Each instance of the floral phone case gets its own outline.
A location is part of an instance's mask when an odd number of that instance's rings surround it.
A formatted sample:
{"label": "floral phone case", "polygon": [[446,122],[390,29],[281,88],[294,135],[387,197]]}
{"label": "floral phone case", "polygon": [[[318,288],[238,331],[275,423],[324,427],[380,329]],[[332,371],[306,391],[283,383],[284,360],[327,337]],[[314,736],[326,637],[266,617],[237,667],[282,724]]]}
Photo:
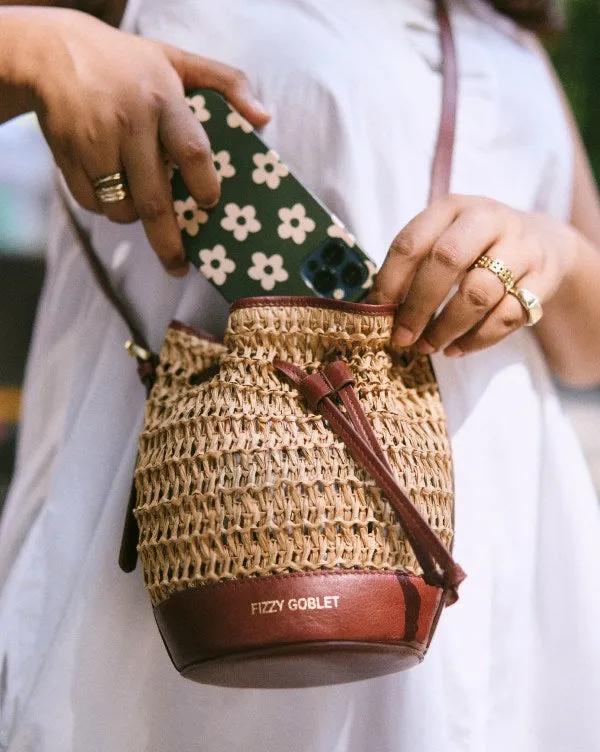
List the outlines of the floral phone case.
{"label": "floral phone case", "polygon": [[209,136],[215,165],[221,180],[222,196],[218,205],[209,212],[199,208],[189,192],[178,170],[173,167],[172,186],[174,205],[187,257],[230,303],[239,297],[273,295],[315,295],[341,300],[359,301],[370,288],[376,268],[338,218],[329,212],[293,175],[277,154],[258,137],[249,123],[216,92],[202,89],[191,93],[187,99],[190,107]]}

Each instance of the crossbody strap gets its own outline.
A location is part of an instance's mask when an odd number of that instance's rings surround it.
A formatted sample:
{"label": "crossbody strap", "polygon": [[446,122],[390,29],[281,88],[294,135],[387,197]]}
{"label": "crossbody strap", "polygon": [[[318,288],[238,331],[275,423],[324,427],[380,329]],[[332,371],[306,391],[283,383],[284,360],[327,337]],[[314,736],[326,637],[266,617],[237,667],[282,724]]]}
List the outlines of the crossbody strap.
{"label": "crossbody strap", "polygon": [[437,141],[432,166],[429,199],[429,204],[449,194],[455,143],[458,99],[458,67],[455,43],[447,6],[447,0],[436,0],[436,8],[438,20],[441,54],[442,88],[441,114]]}
{"label": "crossbody strap", "polygon": [[[449,193],[455,139],[458,92],[458,75],[456,51],[447,5],[448,0],[436,0],[436,11],[438,20],[441,55],[442,95],[440,123],[432,165],[429,198],[430,203]],[[107,299],[125,323],[130,333],[130,339],[126,344],[126,348],[137,361],[139,375],[147,390],[151,387],[157,358],[150,348],[142,332],[135,319],[132,308],[116,291],[104,266],[93,246],[89,233],[80,223],[65,196],[61,193],[64,206],[92,273],[99,287]]]}

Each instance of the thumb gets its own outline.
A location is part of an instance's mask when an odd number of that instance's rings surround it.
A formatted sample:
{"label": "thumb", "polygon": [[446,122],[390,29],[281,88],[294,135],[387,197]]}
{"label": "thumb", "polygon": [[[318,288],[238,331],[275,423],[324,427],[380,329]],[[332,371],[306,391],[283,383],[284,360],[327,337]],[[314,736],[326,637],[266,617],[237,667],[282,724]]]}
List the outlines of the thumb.
{"label": "thumb", "polygon": [[242,71],[222,63],[184,51],[170,45],[160,44],[163,50],[172,65],[180,77],[185,90],[197,88],[208,88],[213,89],[223,95],[232,106],[255,127],[260,127],[266,124],[270,118],[263,105],[254,97],[249,81]]}

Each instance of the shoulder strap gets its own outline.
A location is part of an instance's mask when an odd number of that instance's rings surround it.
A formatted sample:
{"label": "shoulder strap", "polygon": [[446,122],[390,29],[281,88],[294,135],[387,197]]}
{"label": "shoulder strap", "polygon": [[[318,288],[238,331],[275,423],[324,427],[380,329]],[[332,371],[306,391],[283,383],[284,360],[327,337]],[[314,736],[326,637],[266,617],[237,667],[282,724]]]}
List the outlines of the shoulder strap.
{"label": "shoulder strap", "polygon": [[[432,166],[429,199],[430,203],[449,193],[455,138],[458,89],[458,72],[455,45],[447,5],[448,0],[436,0],[436,8],[438,21],[441,53],[442,92],[441,115],[437,141]],[[116,292],[105,269],[94,248],[89,234],[81,225],[65,197],[61,192],[63,203],[98,286],[129,328],[131,338],[125,346],[138,363],[138,371],[143,382],[148,390],[151,385],[152,374],[156,356],[151,350],[141,330],[135,321],[130,307]]]}
{"label": "shoulder strap", "polygon": [[429,200],[430,204],[449,193],[455,142],[458,96],[458,69],[455,43],[447,7],[446,0],[436,0],[436,7],[438,20],[441,52],[442,94],[441,112],[438,136],[432,167]]}

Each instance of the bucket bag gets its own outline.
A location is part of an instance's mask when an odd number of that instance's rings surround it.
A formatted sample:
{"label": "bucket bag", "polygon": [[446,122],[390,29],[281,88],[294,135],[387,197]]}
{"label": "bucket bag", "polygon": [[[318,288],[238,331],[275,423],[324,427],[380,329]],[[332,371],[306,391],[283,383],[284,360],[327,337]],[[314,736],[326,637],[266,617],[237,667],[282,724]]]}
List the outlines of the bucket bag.
{"label": "bucket bag", "polygon": [[[340,302],[312,297],[243,298],[233,304],[223,342],[181,322],[171,322],[158,357],[151,352],[127,305],[116,295],[86,233],[71,213],[74,226],[98,282],[131,329],[130,349],[148,393],[133,487],[120,556],[121,568],[132,571],[138,554],[156,622],[172,662],[181,675],[203,683],[242,687],[299,687],[359,680],[407,669],[423,660],[444,607],[453,603],[464,574],[451,555],[454,532],[454,495],[451,453],[443,405],[429,357],[407,350],[396,356],[387,350],[396,307]],[[444,3],[438,2],[442,56],[442,116],[432,172],[431,200],[447,193],[454,140],[457,76],[452,34]]]}

